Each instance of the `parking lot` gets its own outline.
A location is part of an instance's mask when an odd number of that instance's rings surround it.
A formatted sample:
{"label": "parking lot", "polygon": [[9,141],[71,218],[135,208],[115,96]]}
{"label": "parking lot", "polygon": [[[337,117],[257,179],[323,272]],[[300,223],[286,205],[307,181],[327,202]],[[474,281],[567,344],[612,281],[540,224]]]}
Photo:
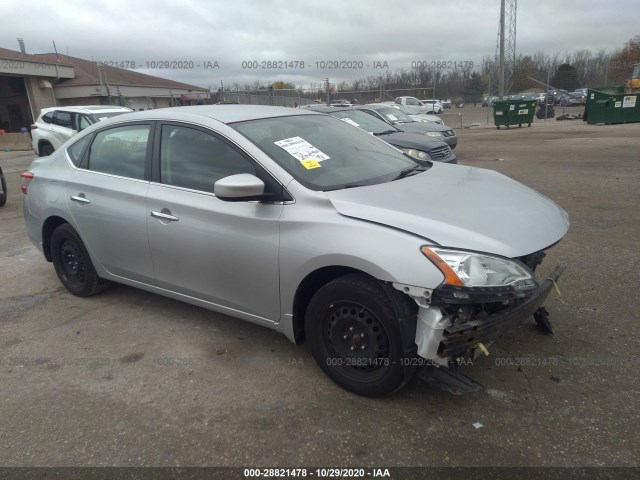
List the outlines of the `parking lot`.
{"label": "parking lot", "polygon": [[25,236],[19,174],[28,168],[33,152],[0,152],[0,163],[7,177],[10,199],[0,211],[0,434],[0,464],[6,466],[381,466],[638,466],[640,375],[640,247],[640,125],[591,126],[579,121],[536,123],[530,128],[497,129],[483,122],[486,109],[464,109],[464,125],[479,123],[479,127],[458,129],[458,163],[500,171],[552,198],[570,213],[571,230],[561,243],[549,251],[541,270],[543,274],[562,261],[569,266],[547,304],[555,336],[544,335],[532,320],[505,336],[491,348],[490,355],[462,368],[487,389],[479,396],[452,396],[417,380],[390,397],[375,400],[356,396],[338,388],[318,368],[305,345],[296,346],[276,332],[209,311],[125,286],[116,286],[90,299],[75,298],[62,287],[51,266]]}

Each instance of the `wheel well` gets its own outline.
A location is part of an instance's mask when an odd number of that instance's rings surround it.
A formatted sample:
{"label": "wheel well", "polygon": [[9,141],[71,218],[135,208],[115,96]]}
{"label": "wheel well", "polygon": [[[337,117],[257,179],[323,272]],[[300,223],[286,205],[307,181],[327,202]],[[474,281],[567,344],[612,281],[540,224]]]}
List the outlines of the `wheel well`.
{"label": "wheel well", "polygon": [[38,143],[38,155],[41,155],[42,148],[46,145],[50,145],[53,149],[53,147],[52,143],[48,140],[44,139],[40,139]]}
{"label": "wheel well", "polygon": [[366,273],[353,268],[341,266],[324,267],[308,274],[301,282],[296,291],[293,304],[293,330],[296,343],[300,343],[304,341],[305,337],[305,331],[304,326],[307,307],[311,299],[317,290],[326,284],[339,277],[349,274],[358,273],[366,275]]}
{"label": "wheel well", "polygon": [[59,226],[68,222],[64,219],[60,217],[54,216],[48,218],[44,223],[42,231],[43,252],[47,261],[51,262],[52,260],[50,248],[50,242],[53,231]]}

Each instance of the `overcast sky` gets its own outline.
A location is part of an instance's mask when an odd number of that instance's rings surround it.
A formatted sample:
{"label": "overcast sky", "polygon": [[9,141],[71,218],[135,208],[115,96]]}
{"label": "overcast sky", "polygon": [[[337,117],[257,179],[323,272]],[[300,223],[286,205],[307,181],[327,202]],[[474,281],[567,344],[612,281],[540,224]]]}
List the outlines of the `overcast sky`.
{"label": "overcast sky", "polygon": [[[392,3],[388,0],[166,0],[162,1],[140,0],[88,1],[70,0],[31,0],[27,2],[3,1],[0,47],[19,50],[17,36],[25,39],[27,53],[52,53],[54,40],[59,53],[98,61],[135,62],[138,71],[206,87],[217,88],[221,84],[252,84],[258,80],[264,84],[278,80],[288,81],[304,87],[328,77],[334,82],[376,75],[381,71],[373,67],[387,63],[390,70],[409,69],[412,61],[472,61],[477,64],[485,56],[495,54],[500,0],[404,0]],[[612,50],[622,47],[627,40],[640,33],[640,0],[519,0],[517,14],[517,54],[569,52],[580,49]],[[143,68],[162,61],[179,62],[189,68],[171,70]],[[362,62],[363,69],[322,69],[337,61]],[[266,61],[287,62],[287,68],[266,70],[261,68]],[[258,69],[243,68],[243,62],[257,61]],[[291,68],[295,61],[304,62],[304,68]]]}

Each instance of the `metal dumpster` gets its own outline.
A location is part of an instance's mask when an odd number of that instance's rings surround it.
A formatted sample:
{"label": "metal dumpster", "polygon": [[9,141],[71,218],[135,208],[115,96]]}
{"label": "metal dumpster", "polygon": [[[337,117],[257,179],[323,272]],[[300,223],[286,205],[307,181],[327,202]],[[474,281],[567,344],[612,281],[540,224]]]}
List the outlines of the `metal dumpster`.
{"label": "metal dumpster", "polygon": [[640,122],[640,92],[621,86],[615,87],[606,87],[595,89],[589,89],[587,95],[587,103],[585,113],[583,120],[591,124],[607,124]]}
{"label": "metal dumpster", "polygon": [[494,122],[498,130],[503,125],[508,127],[511,125],[517,125],[521,128],[522,124],[526,124],[530,127],[534,116],[536,104],[536,100],[525,100],[519,99],[517,100],[502,100],[494,101],[493,105],[494,109]]}

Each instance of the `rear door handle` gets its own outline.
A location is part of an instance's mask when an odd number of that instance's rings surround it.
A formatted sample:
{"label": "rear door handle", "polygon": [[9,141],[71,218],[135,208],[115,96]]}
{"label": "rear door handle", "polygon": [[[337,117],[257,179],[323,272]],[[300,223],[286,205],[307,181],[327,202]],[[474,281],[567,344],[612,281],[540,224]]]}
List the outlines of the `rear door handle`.
{"label": "rear door handle", "polygon": [[90,203],[92,202],[83,195],[85,194],[81,194],[76,196],[70,196],[71,200],[82,203]]}
{"label": "rear door handle", "polygon": [[177,221],[180,219],[179,218],[169,213],[155,211],[151,211],[151,216],[162,220],[171,221]]}

